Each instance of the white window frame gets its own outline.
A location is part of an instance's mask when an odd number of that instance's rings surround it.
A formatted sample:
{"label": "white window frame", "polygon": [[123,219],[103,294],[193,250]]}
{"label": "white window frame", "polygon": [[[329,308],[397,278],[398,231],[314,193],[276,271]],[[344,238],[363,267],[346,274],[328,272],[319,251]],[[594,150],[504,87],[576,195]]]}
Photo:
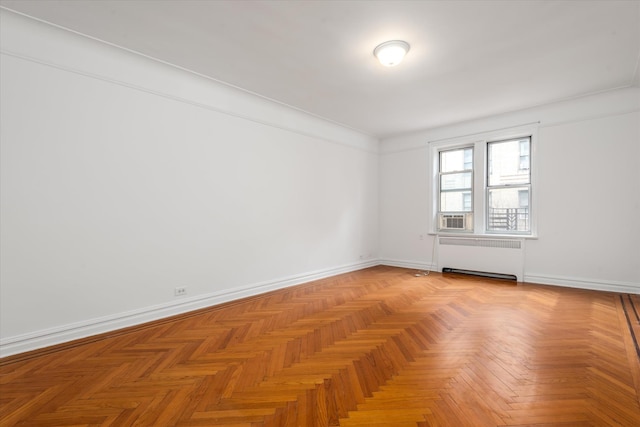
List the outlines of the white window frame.
{"label": "white window frame", "polygon": [[[529,153],[532,145],[532,137],[528,136],[522,136],[517,138],[510,138],[506,140],[491,140],[486,142],[487,155],[485,172],[487,175],[485,190],[486,215],[487,223],[485,225],[487,228],[486,232],[493,235],[498,234],[504,234],[524,236],[528,236],[531,232],[531,230],[525,231],[514,230],[506,233],[504,231],[488,229],[490,207],[488,201],[490,197],[490,191],[496,189],[507,189],[512,185],[500,184],[490,185],[488,181],[490,173],[489,166],[489,145],[495,143],[510,142],[512,141],[528,139],[529,141]],[[532,169],[530,153],[528,155],[527,153],[529,166],[528,170],[529,180],[527,183],[519,184],[513,184],[517,187],[526,187],[529,195],[527,202],[527,210],[529,213],[529,226],[531,229],[531,224],[530,211],[532,187],[531,182],[531,173]],[[519,171],[521,164],[521,156],[519,156]]]}
{"label": "white window frame", "polygon": [[[435,202],[437,203],[436,210],[438,215],[436,228],[440,231],[439,220],[440,214],[449,215],[454,214],[465,215],[467,218],[467,222],[471,218],[471,224],[474,224],[475,219],[474,216],[475,195],[476,191],[475,178],[476,173],[475,168],[475,156],[476,156],[474,144],[467,144],[460,146],[450,147],[439,149],[437,153],[437,168],[436,172],[437,176],[437,193]],[[472,149],[472,159],[471,170],[466,170],[453,172],[451,173],[471,172],[471,185],[470,189],[471,195],[471,211],[464,211],[464,209],[460,211],[441,211],[441,197],[442,193],[440,187],[442,175],[440,171],[441,161],[441,153],[449,151],[464,150],[470,148]],[[457,230],[451,229],[445,231],[455,233],[469,233],[473,231],[473,228],[469,230],[468,228]]]}
{"label": "white window frame", "polygon": [[[429,142],[429,157],[431,188],[429,224],[429,233],[437,235],[460,235],[523,238],[537,238],[538,234],[537,225],[537,177],[538,173],[537,152],[539,144],[538,124],[534,124],[500,130],[438,140]],[[530,160],[530,197],[529,201],[530,233],[519,232],[509,233],[487,230],[488,201],[487,170],[487,143],[520,138],[531,137],[529,156]],[[464,230],[456,231],[439,229],[438,215],[440,194],[439,189],[439,168],[440,152],[450,150],[463,148],[472,146],[474,148],[473,167],[473,198],[472,202],[473,210],[473,230]]]}

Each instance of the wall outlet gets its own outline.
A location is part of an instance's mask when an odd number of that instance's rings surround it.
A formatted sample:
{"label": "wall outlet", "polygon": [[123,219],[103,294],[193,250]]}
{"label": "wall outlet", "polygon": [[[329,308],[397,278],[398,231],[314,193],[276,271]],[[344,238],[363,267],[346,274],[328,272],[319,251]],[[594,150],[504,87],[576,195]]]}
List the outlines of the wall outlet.
{"label": "wall outlet", "polygon": [[185,287],[176,287],[174,290],[174,295],[177,296],[182,296],[187,294],[187,288]]}

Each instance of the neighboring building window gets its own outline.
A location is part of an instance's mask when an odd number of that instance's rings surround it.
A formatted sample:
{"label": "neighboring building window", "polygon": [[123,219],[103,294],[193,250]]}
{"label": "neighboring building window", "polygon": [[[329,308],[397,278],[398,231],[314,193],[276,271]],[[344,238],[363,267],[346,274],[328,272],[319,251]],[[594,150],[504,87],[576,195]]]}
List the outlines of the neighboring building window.
{"label": "neighboring building window", "polygon": [[519,207],[522,208],[528,208],[529,204],[529,191],[527,190],[523,190],[519,191]]}
{"label": "neighboring building window", "polygon": [[503,141],[489,142],[487,146],[487,168],[489,172],[487,178],[487,205],[488,209],[487,226],[487,231],[513,233],[529,233],[531,230],[529,213],[531,181],[530,170],[530,157],[529,157],[531,137]]}
{"label": "neighboring building window", "polygon": [[519,141],[520,158],[520,162],[519,169],[524,171],[525,170],[529,170],[530,164],[530,138],[526,138],[528,139],[523,139]]}
{"label": "neighboring building window", "polygon": [[470,212],[472,209],[471,193],[466,193],[464,194],[463,195],[463,211],[468,212]]}
{"label": "neighboring building window", "polygon": [[473,147],[466,147],[456,149],[439,151],[439,216],[439,230],[472,230],[473,196]]}

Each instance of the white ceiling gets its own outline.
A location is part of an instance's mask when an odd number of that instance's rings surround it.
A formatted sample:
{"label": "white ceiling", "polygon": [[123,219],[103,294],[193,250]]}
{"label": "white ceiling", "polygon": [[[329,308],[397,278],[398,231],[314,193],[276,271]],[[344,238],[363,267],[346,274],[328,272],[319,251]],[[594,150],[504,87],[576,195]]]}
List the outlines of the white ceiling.
{"label": "white ceiling", "polygon": [[[2,6],[144,54],[196,72],[379,137],[463,121],[601,91],[638,84],[640,49],[640,1],[330,1],[84,0],[32,0],[26,1],[0,0]],[[391,38],[408,41],[412,48],[401,65],[388,69],[377,63],[371,52],[376,45]]]}

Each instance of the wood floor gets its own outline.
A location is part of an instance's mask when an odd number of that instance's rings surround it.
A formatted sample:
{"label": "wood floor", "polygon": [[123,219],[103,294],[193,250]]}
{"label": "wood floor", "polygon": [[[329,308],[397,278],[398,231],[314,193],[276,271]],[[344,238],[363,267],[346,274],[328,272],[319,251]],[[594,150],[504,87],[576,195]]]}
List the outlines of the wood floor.
{"label": "wood floor", "polygon": [[415,277],[410,270],[381,266],[314,282],[210,309],[126,333],[31,358],[5,360],[0,369],[0,425],[6,426],[370,426],[414,427],[441,426],[640,426],[640,365],[629,326],[636,321],[633,312],[625,312],[620,294],[511,283],[433,273],[425,277]]}

